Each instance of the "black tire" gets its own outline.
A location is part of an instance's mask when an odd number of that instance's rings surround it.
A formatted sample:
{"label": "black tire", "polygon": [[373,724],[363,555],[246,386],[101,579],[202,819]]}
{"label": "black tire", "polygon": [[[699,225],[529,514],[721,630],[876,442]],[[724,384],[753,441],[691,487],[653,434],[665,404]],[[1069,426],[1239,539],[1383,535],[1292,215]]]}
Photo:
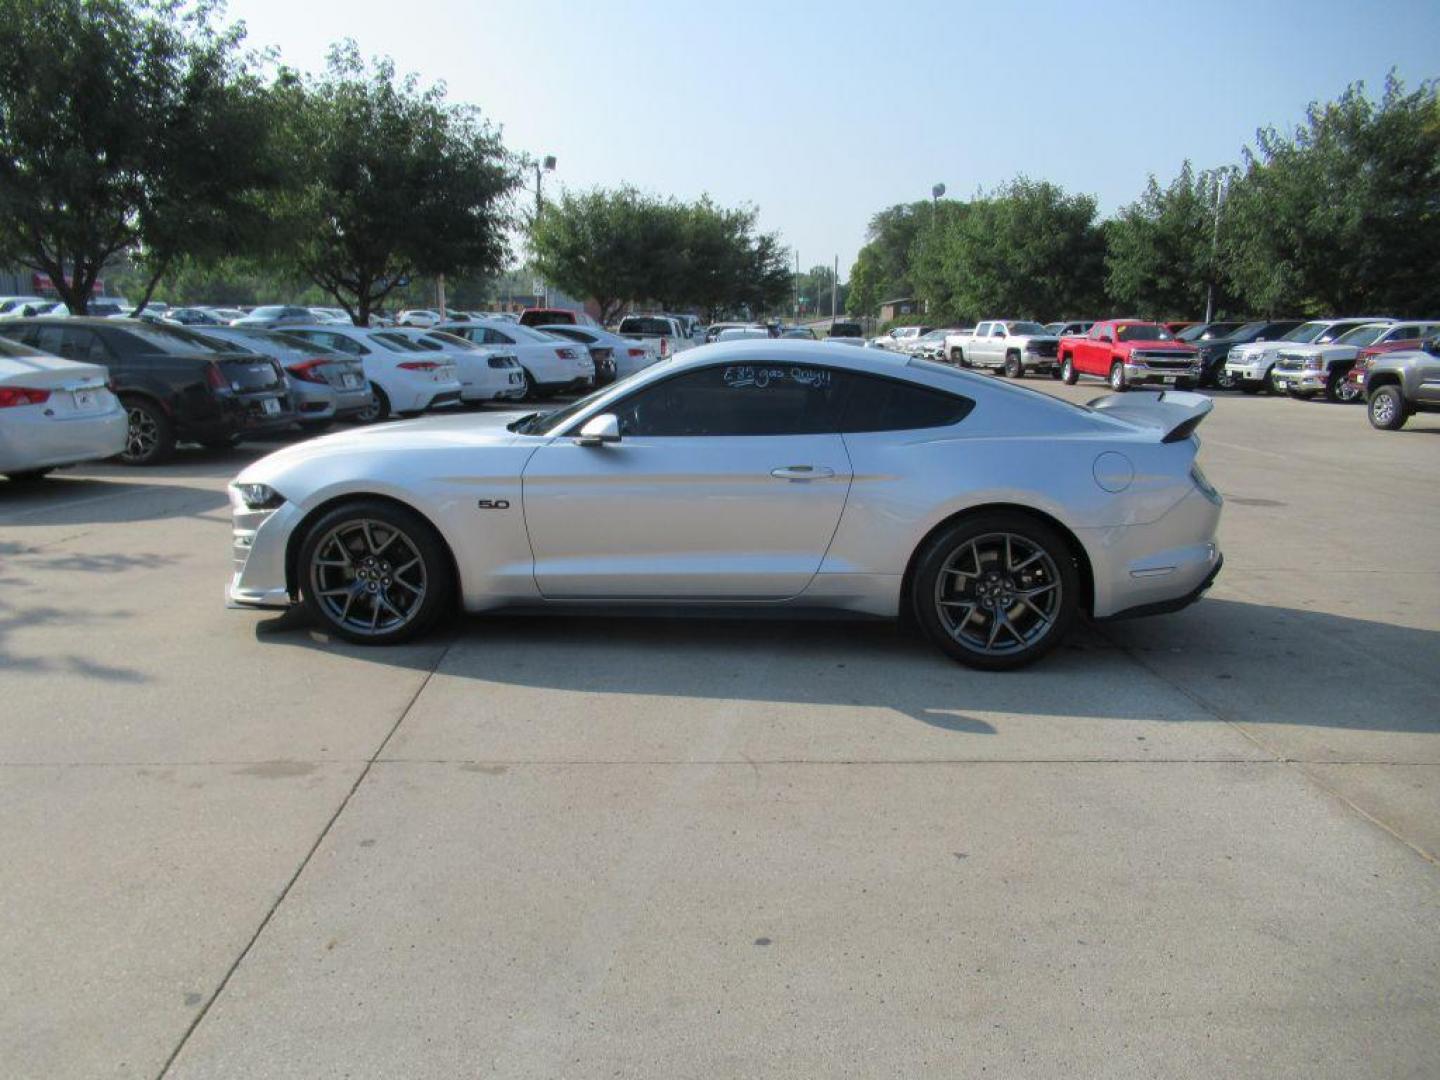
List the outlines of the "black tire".
{"label": "black tire", "polygon": [[1073,360],[1070,356],[1066,356],[1062,363],[1060,371],[1060,377],[1063,383],[1067,385],[1075,385],[1078,381],[1078,374],[1075,370]]}
{"label": "black tire", "polygon": [[1380,430],[1396,431],[1403,427],[1408,417],[1408,411],[1402,394],[1399,387],[1394,385],[1386,385],[1378,388],[1370,394],[1367,409],[1371,425]]}
{"label": "black tire", "polygon": [[146,398],[132,397],[122,398],[129,420],[126,445],[117,458],[127,465],[148,466],[163,462],[173,455],[176,440],[173,424],[158,404]]}
{"label": "black tire", "polygon": [[361,424],[379,423],[391,415],[391,407],[388,397],[380,386],[371,382],[371,405],[354,416],[354,421]]}
{"label": "black tire", "polygon": [[333,419],[326,419],[322,420],[314,420],[300,421],[299,425],[302,431],[308,434],[318,434],[326,431],[333,425]]}
{"label": "black tire", "polygon": [[[1023,513],[993,510],[962,519],[934,536],[918,556],[911,598],[915,619],[936,647],[967,666],[994,671],[1014,669],[1036,661],[1064,640],[1078,610],[1079,574],[1069,545],[1052,527]],[[1001,565],[1013,556],[1014,567]]]}
{"label": "black tire", "polygon": [[1109,386],[1113,392],[1120,393],[1128,391],[1128,383],[1125,376],[1124,367],[1122,361],[1114,360],[1111,365],[1108,377]]}
{"label": "black tire", "polygon": [[522,372],[524,379],[524,394],[522,400],[534,400],[539,398],[538,385],[528,368],[522,368]]}
{"label": "black tire", "polygon": [[1215,371],[1213,378],[1215,388],[1222,390],[1234,390],[1239,388],[1239,379],[1232,372],[1228,372],[1222,363]]}
{"label": "black tire", "polygon": [[1348,369],[1337,369],[1328,376],[1324,393],[1326,399],[1332,403],[1340,404],[1355,400],[1353,396],[1347,396],[1343,388],[1347,385]]}
{"label": "black tire", "polygon": [[1022,360],[1018,353],[1011,352],[1006,355],[1003,368],[1003,372],[1007,377],[1017,379],[1023,378],[1025,371]]}
{"label": "black tire", "polygon": [[42,480],[53,471],[54,467],[43,468],[15,471],[5,474],[10,483],[16,485],[27,485],[36,483]]}
{"label": "black tire", "polygon": [[396,504],[374,499],[361,499],[336,507],[312,524],[302,541],[297,568],[303,603],[313,620],[338,636],[359,644],[396,644],[425,634],[456,601],[451,555],[436,530],[420,515]]}
{"label": "black tire", "polygon": [[950,349],[950,362],[955,365],[960,366],[964,366],[963,350],[957,347]]}

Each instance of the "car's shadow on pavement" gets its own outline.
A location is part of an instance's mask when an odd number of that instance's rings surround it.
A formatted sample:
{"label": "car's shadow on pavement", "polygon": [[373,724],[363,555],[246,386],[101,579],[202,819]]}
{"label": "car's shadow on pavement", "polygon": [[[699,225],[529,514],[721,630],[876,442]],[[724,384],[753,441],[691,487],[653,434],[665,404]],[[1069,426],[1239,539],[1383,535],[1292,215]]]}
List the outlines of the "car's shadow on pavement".
{"label": "car's shadow on pavement", "polygon": [[[438,675],[475,682],[477,696],[495,685],[590,694],[743,700],[828,706],[871,706],[892,709],[933,727],[975,735],[995,732],[987,713],[1174,721],[1260,718],[1270,723],[1440,734],[1431,676],[1440,663],[1440,632],[1226,599],[1210,599],[1173,616],[1102,625],[1081,622],[1055,652],[1023,672],[989,673],[965,668],[937,652],[917,633],[884,621],[501,615],[459,617],[439,633],[451,635]],[[335,643],[295,610],[257,624],[257,637],[270,645],[346,651],[359,660],[411,668],[427,666],[413,648],[388,649]],[[1334,662],[1341,652],[1353,663]]]}

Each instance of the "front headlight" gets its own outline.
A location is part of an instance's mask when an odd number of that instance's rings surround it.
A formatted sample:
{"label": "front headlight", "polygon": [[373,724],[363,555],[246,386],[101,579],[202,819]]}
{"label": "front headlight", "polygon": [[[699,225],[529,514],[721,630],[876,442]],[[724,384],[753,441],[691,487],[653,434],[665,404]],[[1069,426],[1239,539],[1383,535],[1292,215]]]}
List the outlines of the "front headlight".
{"label": "front headlight", "polygon": [[244,506],[252,510],[276,509],[285,502],[284,497],[268,485],[258,483],[234,484]]}

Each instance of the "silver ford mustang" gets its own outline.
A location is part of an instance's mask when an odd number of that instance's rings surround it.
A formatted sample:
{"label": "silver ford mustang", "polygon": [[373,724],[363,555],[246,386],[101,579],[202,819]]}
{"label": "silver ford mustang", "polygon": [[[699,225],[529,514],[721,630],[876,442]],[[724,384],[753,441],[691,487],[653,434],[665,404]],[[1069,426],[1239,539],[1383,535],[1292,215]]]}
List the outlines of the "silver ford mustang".
{"label": "silver ford mustang", "polygon": [[791,340],[754,340],[699,347],[557,410],[538,413],[487,413],[421,420],[323,437],[281,450],[249,466],[232,484],[235,568],[227,595],[234,606],[283,607],[302,602],[316,621],[349,641],[393,643],[421,634],[460,598],[466,611],[614,609],[641,607],[832,609],[890,618],[909,612],[940,649],[975,667],[1003,670],[1034,660],[1058,644],[1080,610],[1100,619],[1174,611],[1199,598],[1221,568],[1215,536],[1222,500],[1197,466],[1195,429],[1213,405],[1206,396],[1172,391],[1107,396],[1084,408],[1002,381],[894,353]]}

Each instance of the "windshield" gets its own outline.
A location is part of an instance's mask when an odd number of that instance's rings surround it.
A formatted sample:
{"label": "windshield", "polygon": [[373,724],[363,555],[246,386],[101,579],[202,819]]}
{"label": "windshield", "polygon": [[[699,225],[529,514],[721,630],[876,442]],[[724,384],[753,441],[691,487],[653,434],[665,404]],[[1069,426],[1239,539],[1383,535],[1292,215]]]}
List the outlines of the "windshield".
{"label": "windshield", "polygon": [[1287,333],[1279,340],[1289,342],[1310,343],[1320,336],[1327,328],[1328,324],[1321,322],[1307,322]]}
{"label": "windshield", "polygon": [[427,351],[401,335],[383,332],[377,332],[370,335],[371,339],[377,342],[390,351],[395,352],[407,352],[414,353]]}
{"label": "windshield", "polygon": [[423,335],[418,340],[422,343],[434,343],[436,347],[442,346],[467,350],[482,351],[478,345],[460,336],[441,331],[433,331]]}
{"label": "windshield", "polygon": [[1014,322],[1006,324],[1010,333],[1020,335],[1044,335],[1048,333],[1045,327],[1040,324],[1032,322]]}
{"label": "windshield", "polygon": [[1376,342],[1389,328],[1385,326],[1363,326],[1352,330],[1340,336],[1335,343],[1339,345],[1356,346],[1367,346]]}
{"label": "windshield", "polygon": [[648,367],[639,370],[619,381],[597,390],[562,408],[530,414],[508,425],[508,429],[522,435],[551,435],[598,400],[626,386],[651,373],[653,368]]}
{"label": "windshield", "polygon": [[1175,338],[1163,327],[1156,324],[1130,324],[1118,326],[1116,330],[1118,340],[1123,342],[1130,341],[1169,341]]}
{"label": "windshield", "polygon": [[249,317],[260,318],[275,318],[281,316],[285,309],[281,306],[265,306],[254,309],[249,313]]}
{"label": "windshield", "polygon": [[620,334],[636,334],[672,336],[676,333],[668,319],[628,317],[621,322],[619,330]]}
{"label": "windshield", "polygon": [[153,325],[137,324],[125,328],[124,332],[132,338],[137,339],[152,351],[182,355],[200,352],[207,353],[228,351],[231,347],[215,340],[190,331],[174,327],[161,328]]}

